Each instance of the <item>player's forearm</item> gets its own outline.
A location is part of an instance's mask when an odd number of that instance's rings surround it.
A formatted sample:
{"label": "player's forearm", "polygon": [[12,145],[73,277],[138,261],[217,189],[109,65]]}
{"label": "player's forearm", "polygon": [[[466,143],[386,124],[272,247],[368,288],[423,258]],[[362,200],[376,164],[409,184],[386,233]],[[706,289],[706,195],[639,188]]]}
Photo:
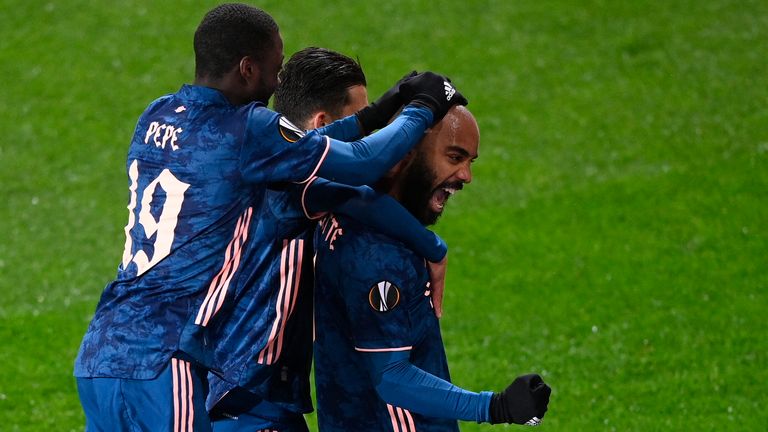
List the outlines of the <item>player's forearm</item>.
{"label": "player's forearm", "polygon": [[363,133],[362,132],[356,116],[352,115],[333,122],[330,124],[321,128],[317,129],[320,134],[328,136],[333,139],[345,142],[357,140],[363,137]]}
{"label": "player's forearm", "polygon": [[417,254],[432,262],[438,262],[444,258],[447,253],[447,244],[435,233],[427,229],[409,212],[391,196],[377,193],[369,189],[366,193],[357,197],[345,201],[334,211],[348,215],[386,235],[402,242]]}
{"label": "player's forearm", "polygon": [[382,380],[376,388],[379,396],[390,404],[401,407],[426,416],[480,422],[488,422],[488,410],[492,393],[488,392],[476,393],[463,389],[424,371],[409,363],[394,367],[391,371],[386,372]]}
{"label": "player's forearm", "polygon": [[447,418],[467,421],[488,422],[490,401],[493,394],[489,392],[474,393],[458,387],[444,380],[422,370],[413,365],[405,358],[394,360],[378,352],[367,355],[378,394],[388,404],[404,408],[429,417]]}
{"label": "player's forearm", "polygon": [[417,254],[432,262],[440,262],[447,253],[447,245],[438,235],[427,229],[409,212],[393,198],[388,195],[378,193],[366,186],[355,187],[341,184],[318,178],[309,184],[303,199],[304,207],[309,218],[328,212],[341,213],[351,217],[369,226],[386,235],[401,241]]}
{"label": "player's forearm", "polygon": [[305,190],[302,196],[302,203],[306,216],[311,219],[322,217],[326,213],[335,211],[348,200],[357,199],[362,195],[364,195],[369,188],[365,186],[351,186],[334,182],[321,178],[314,178],[305,186]]}
{"label": "player's forearm", "polygon": [[373,184],[405,155],[422,137],[424,132],[432,123],[433,117],[432,112],[427,109],[414,106],[407,106],[399,116],[390,124],[369,136],[353,142],[347,142],[331,140],[329,151],[318,172],[318,176],[342,183],[353,185]]}

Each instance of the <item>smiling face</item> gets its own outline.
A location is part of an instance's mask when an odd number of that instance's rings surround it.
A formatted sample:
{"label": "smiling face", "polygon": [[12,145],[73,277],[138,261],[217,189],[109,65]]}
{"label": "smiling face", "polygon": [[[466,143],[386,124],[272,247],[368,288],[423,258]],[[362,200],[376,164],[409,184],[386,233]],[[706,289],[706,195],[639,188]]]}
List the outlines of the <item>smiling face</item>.
{"label": "smiling face", "polygon": [[408,160],[405,160],[393,179],[393,188],[389,191],[424,225],[433,225],[443,212],[447,200],[457,191],[472,180],[471,163],[478,157],[479,131],[476,121],[470,112],[463,106],[456,106],[450,110],[444,119],[427,132],[422,140],[416,147]]}

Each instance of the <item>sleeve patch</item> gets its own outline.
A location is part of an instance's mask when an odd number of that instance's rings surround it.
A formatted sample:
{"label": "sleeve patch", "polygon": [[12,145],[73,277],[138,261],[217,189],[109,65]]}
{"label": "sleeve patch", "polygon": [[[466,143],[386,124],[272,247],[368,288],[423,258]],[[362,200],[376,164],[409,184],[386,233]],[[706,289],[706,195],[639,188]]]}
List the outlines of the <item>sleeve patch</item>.
{"label": "sleeve patch", "polygon": [[385,313],[395,308],[400,303],[400,291],[398,287],[391,282],[387,281],[380,281],[371,287],[368,297],[370,305],[375,311]]}
{"label": "sleeve patch", "polygon": [[291,143],[295,142],[302,138],[306,133],[293,124],[287,119],[283,116],[281,116],[278,123],[278,128],[281,135],[285,140]]}

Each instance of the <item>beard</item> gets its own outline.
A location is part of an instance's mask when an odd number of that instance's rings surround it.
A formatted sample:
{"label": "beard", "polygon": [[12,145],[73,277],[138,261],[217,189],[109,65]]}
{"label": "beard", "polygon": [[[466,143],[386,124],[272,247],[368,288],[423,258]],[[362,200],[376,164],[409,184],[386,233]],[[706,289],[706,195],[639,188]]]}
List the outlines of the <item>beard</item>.
{"label": "beard", "polygon": [[426,226],[435,224],[441,215],[443,211],[437,212],[430,208],[430,201],[434,192],[434,186],[437,176],[430,168],[423,153],[417,152],[412,163],[408,167],[404,173],[400,195],[401,204],[420,222]]}

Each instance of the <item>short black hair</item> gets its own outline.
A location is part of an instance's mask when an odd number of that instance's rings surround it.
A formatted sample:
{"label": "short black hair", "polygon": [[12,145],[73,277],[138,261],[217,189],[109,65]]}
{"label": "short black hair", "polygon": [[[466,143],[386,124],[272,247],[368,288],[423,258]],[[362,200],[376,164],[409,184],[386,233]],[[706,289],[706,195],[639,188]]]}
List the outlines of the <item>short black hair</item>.
{"label": "short black hair", "polygon": [[197,28],[194,37],[194,46],[196,67],[195,74],[196,78],[220,78],[238,64],[241,59],[246,56],[252,56],[258,61],[264,58],[266,53],[274,46],[279,29],[277,24],[269,14],[262,10],[248,5],[232,3],[219,5],[207,13]]}
{"label": "short black hair", "polygon": [[326,110],[332,115],[338,117],[348,102],[348,88],[358,85],[367,86],[366,79],[359,62],[340,53],[325,48],[309,47],[296,52],[285,64],[279,75],[279,83],[274,95],[274,109],[299,126],[304,124],[315,111]]}

